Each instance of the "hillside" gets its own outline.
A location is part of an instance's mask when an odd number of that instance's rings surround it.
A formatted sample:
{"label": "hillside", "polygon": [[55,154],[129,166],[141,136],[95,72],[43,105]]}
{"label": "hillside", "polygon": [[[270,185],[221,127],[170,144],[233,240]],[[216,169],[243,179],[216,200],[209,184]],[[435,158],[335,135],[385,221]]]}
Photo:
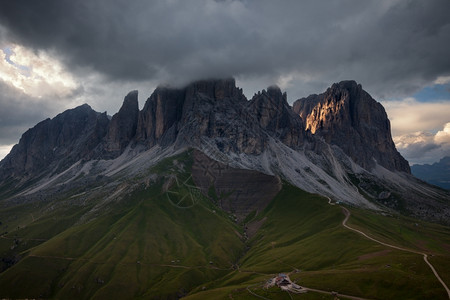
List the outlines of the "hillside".
{"label": "hillside", "polygon": [[[233,197],[233,192],[218,198],[210,187],[211,197],[204,196],[192,180],[191,169],[197,168],[193,150],[163,161],[149,169],[146,178],[153,178],[147,185],[136,177],[123,182],[123,187],[142,182],[120,199],[112,200],[100,210],[95,208],[100,199],[87,201],[84,192],[75,191],[56,201],[43,201],[29,205],[21,205],[0,209],[1,229],[9,231],[0,238],[4,270],[0,275],[0,297],[17,298],[100,299],[117,298],[177,298],[186,295],[187,299],[224,298],[247,299],[252,292],[265,297],[283,299],[287,294],[278,288],[264,289],[263,283],[278,273],[290,272],[292,278],[305,287],[374,299],[398,298],[419,299],[427,298],[446,299],[445,291],[419,255],[390,249],[373,242],[341,226],[344,216],[340,205],[330,205],[325,198],[304,192],[284,181],[275,198],[265,205],[255,204],[255,212],[247,214],[245,219],[238,221],[234,214],[222,209],[214,199]],[[386,241],[432,254],[431,260],[443,275],[448,268],[449,254],[446,244],[450,243],[450,228],[396,216],[384,216],[378,213],[353,208],[350,224]],[[16,264],[7,266],[5,258],[20,260]],[[315,292],[309,291],[302,299],[314,299]],[[443,277],[449,285],[450,277]]]}

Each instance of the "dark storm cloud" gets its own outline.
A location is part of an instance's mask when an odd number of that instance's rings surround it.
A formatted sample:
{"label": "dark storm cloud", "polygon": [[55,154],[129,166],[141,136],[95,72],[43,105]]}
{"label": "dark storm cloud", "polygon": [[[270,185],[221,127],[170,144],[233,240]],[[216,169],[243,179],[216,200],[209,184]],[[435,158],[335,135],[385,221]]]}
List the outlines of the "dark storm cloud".
{"label": "dark storm cloud", "polygon": [[433,142],[432,140],[428,142],[423,142],[412,144],[405,148],[399,150],[403,157],[408,160],[411,165],[415,164],[432,163],[439,161],[442,157],[450,155],[450,144],[444,144],[440,145]]}
{"label": "dark storm cloud", "polygon": [[415,160],[420,159],[427,155],[427,153],[428,153],[441,147],[441,146],[432,142],[430,143],[421,143],[413,144],[404,150],[403,151],[403,155],[410,160],[414,161]]}
{"label": "dark storm cloud", "polygon": [[244,79],[271,78],[275,81],[280,76],[293,74],[292,86],[288,88],[292,97],[300,97],[311,92],[319,92],[331,83],[343,79],[355,79],[376,96],[401,96],[416,90],[433,81],[439,76],[450,75],[450,61],[447,57],[450,52],[450,0],[414,1],[361,1],[357,0],[331,1],[164,1],[69,1],[65,0],[43,1],[28,1],[17,0],[0,2],[0,21],[8,32],[8,39],[32,48],[50,50],[61,56],[69,69],[80,74],[90,69],[106,76],[110,79],[123,81],[148,80],[182,83],[204,77],[234,76]]}

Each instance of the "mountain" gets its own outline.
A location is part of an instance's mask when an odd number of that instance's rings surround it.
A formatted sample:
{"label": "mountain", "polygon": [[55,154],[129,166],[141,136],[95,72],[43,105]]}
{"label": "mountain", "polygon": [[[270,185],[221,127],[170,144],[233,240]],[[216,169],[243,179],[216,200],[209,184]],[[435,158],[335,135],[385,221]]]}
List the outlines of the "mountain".
{"label": "mountain", "polygon": [[108,157],[108,152],[111,158],[119,156],[129,143],[129,142],[136,134],[139,112],[138,103],[138,91],[131,91],[125,98],[123,104],[118,113],[113,116],[109,125],[107,133],[104,142],[104,148],[103,157]]}
{"label": "mountain", "polygon": [[[296,100],[292,108],[287,101],[287,95],[274,85],[257,93],[249,101],[232,78],[195,81],[183,88],[157,87],[140,111],[137,91],[129,92],[119,111],[110,118],[104,113],[98,113],[86,104],[44,121],[27,131],[0,164],[0,297],[5,298],[148,298],[152,299],[249,297],[248,291],[255,287],[259,293],[279,293],[279,288],[260,292],[257,284],[277,272],[292,271],[290,276],[301,276],[310,287],[342,290],[360,297],[379,298],[438,298],[442,296],[442,288],[419,254],[425,251],[444,267],[448,266],[448,227],[426,222],[448,223],[450,219],[450,194],[412,176],[407,163],[396,150],[391,138],[389,121],[383,108],[354,81],[337,82],[324,93]],[[352,213],[352,224],[387,242],[395,244],[399,248],[390,248],[366,239],[342,226],[343,210],[336,202]],[[384,280],[393,276],[398,279],[389,289]],[[402,248],[415,249],[412,253],[402,253]],[[363,291],[357,287],[375,282]]]}
{"label": "mountain", "polygon": [[450,157],[447,156],[443,158],[438,162],[431,165],[430,164],[418,165],[413,165],[411,168],[413,175],[431,184],[439,186],[445,189],[450,189]]}
{"label": "mountain", "polygon": [[0,177],[1,181],[13,179],[23,182],[33,179],[42,172],[62,172],[81,159],[86,159],[93,150],[103,139],[108,130],[109,120],[106,114],[95,113],[89,105],[85,104],[76,108],[68,110],[58,115],[52,119],[46,119],[24,133],[18,144],[14,146],[9,154],[1,161],[0,166],[1,170]]}
{"label": "mountain", "polygon": [[301,115],[305,128],[314,134],[323,138],[327,143],[339,146],[347,155],[364,168],[373,168],[377,163],[390,170],[410,173],[410,168],[408,163],[396,149],[391,136],[390,124],[385,111],[381,104],[377,102],[354,81],[345,81],[332,85],[325,93],[318,95],[310,95],[309,97],[300,99],[294,102],[293,107],[294,112]]}
{"label": "mountain", "polygon": [[[45,120],[26,132],[11,152],[0,164],[0,186],[9,187],[2,190],[9,195],[14,195],[14,190],[22,194],[45,190],[48,186],[63,185],[71,177],[71,184],[77,184],[73,177],[81,172],[95,178],[127,168],[134,174],[163,158],[194,147],[217,161],[235,168],[255,170],[266,174],[280,176],[289,182],[306,191],[330,197],[336,200],[371,209],[387,208],[430,220],[445,222],[450,214],[449,208],[439,199],[448,199],[448,195],[422,183],[412,176],[407,162],[397,151],[391,137],[389,121],[383,107],[377,102],[354,81],[344,81],[333,85],[325,93],[296,100],[292,108],[288,103],[286,95],[277,87],[273,86],[254,95],[252,99],[247,100],[240,88],[236,87],[234,79],[196,81],[184,88],[158,87],[147,100],[142,110],[138,109],[138,94],[136,90],[127,95],[120,110],[109,120],[107,115],[95,112],[87,104],[65,112],[52,119]],[[147,155],[157,155],[149,161]]]}

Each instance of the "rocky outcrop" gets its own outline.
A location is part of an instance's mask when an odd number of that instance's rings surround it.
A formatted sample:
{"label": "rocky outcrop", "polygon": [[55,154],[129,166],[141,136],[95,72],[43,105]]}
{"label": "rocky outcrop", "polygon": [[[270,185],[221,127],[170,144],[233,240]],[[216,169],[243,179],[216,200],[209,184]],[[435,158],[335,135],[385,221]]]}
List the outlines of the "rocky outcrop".
{"label": "rocky outcrop", "polygon": [[287,101],[287,97],[286,93],[282,94],[280,88],[276,86],[271,86],[266,90],[256,93],[249,103],[249,108],[255,116],[259,125],[263,129],[272,136],[280,140],[287,145],[296,148],[302,144],[304,136],[304,131],[301,118],[293,112]]}
{"label": "rocky outcrop", "polygon": [[142,111],[139,112],[137,128],[135,140],[140,143],[150,147],[157,144],[168,145],[174,142],[178,133],[177,124],[181,117],[185,91],[180,89],[173,89],[162,87],[158,87],[153,93],[147,101]]}
{"label": "rocky outcrop", "polygon": [[[255,136],[245,123],[245,117],[247,100],[240,89],[236,87],[234,79],[225,79],[223,80],[207,80],[194,82],[183,89],[178,89],[163,87],[158,87],[147,101],[143,109],[139,114],[136,136],[135,141],[148,147],[156,145],[166,146],[175,143],[180,147],[188,145],[197,147],[204,137],[218,140],[216,146],[224,151],[247,152],[257,152],[256,147]],[[263,147],[260,143],[259,150]]]}
{"label": "rocky outcrop", "polygon": [[323,94],[311,96],[297,100],[293,106],[293,110],[302,118],[305,128],[313,134],[324,139],[327,143],[339,146],[343,151],[362,167],[369,170],[377,163],[388,169],[410,173],[409,164],[397,151],[392,140],[390,124],[383,106],[377,102],[354,81],[343,81],[333,85]]}
{"label": "rocky outcrop", "polygon": [[186,99],[194,99],[200,94],[205,97],[218,100],[222,100],[226,98],[235,98],[238,100],[247,100],[243,94],[242,89],[236,87],[235,79],[231,78],[226,79],[222,79],[204,80],[194,82],[187,86],[186,91]]}
{"label": "rocky outcrop", "polygon": [[281,180],[277,177],[264,174],[251,170],[237,169],[228,166],[212,159],[199,151],[194,151],[193,154],[194,161],[192,167],[192,177],[197,187],[217,205],[224,210],[235,215],[238,222],[242,222],[246,216],[253,212],[255,213],[262,212],[281,189]]}
{"label": "rocky outcrop", "polygon": [[191,145],[199,148],[206,138],[211,141],[213,147],[217,147],[221,151],[226,153],[230,152],[239,153],[257,154],[262,152],[267,138],[261,131],[252,112],[248,110],[247,105],[248,102],[241,89],[236,87],[234,79],[227,79],[223,80],[214,80],[202,81],[191,84],[186,89],[186,95],[183,107],[182,118],[179,125],[180,131],[178,138],[178,143]]}
{"label": "rocky outcrop", "polygon": [[109,121],[106,115],[95,112],[89,105],[85,104],[76,108],[64,112],[51,119],[46,119],[24,133],[19,142],[3,160],[1,166],[0,179],[3,180],[10,177],[14,179],[26,180],[46,171],[60,172],[80,159],[88,157],[90,152],[98,145],[105,135]]}
{"label": "rocky outcrop", "polygon": [[117,114],[112,117],[105,140],[105,144],[104,148],[106,152],[103,156],[107,157],[115,157],[121,154],[125,148],[130,142],[135,135],[138,121],[139,108],[138,107],[138,91],[131,91],[125,98],[122,106]]}

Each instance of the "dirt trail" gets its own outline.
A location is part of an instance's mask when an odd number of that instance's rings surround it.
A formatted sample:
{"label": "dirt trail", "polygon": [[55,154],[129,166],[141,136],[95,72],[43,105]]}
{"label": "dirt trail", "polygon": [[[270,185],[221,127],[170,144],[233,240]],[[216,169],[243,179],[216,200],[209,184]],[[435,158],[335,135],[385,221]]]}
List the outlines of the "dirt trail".
{"label": "dirt trail", "polygon": [[[428,258],[427,254],[419,251],[404,248],[389,244],[378,240],[369,236],[363,232],[357,229],[351,227],[347,225],[347,222],[351,215],[350,211],[346,208],[342,207],[343,212],[346,218],[342,221],[342,225],[346,228],[353,231],[358,233],[364,236],[364,237],[377,243],[394,249],[411,253],[418,254],[423,256],[424,260],[430,268],[438,281],[439,281],[446,291],[448,295],[448,296],[450,300],[450,290],[446,284],[441,278],[436,270],[433,266],[428,260]],[[329,197],[329,202],[331,205],[331,201]]]}
{"label": "dirt trail", "polygon": [[[368,300],[370,299],[364,298],[353,296],[337,293],[335,293],[335,296],[340,297],[342,297],[355,300]],[[303,288],[309,291],[320,293],[324,294],[333,295],[333,293],[328,291],[321,290],[304,287]]]}

